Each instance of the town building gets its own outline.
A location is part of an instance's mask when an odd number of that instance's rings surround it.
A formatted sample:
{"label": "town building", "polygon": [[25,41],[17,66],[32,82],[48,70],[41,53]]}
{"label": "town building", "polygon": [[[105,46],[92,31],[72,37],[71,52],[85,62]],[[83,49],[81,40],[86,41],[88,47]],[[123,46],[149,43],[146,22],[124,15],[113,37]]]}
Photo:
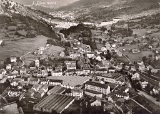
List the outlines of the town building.
{"label": "town building", "polygon": [[85,83],[85,94],[93,97],[95,96],[99,98],[100,97],[101,99],[103,94],[106,95],[110,93],[111,89],[111,87],[107,84],[102,84],[99,82],[93,81],[89,81]]}

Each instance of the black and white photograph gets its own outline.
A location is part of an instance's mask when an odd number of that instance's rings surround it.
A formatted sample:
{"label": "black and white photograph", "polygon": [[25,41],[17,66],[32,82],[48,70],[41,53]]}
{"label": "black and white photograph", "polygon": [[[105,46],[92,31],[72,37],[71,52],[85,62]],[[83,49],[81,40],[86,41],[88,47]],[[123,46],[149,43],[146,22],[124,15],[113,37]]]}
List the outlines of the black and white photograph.
{"label": "black and white photograph", "polygon": [[160,114],[160,0],[0,0],[0,114]]}

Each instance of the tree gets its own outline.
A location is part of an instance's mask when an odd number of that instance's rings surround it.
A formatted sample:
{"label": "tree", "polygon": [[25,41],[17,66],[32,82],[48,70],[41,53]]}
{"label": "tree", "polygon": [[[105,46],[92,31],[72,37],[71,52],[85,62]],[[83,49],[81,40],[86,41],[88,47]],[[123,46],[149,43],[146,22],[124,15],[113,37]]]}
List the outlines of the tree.
{"label": "tree", "polygon": [[147,62],[147,58],[148,57],[144,56],[142,58],[143,63],[146,63]]}
{"label": "tree", "polygon": [[99,37],[99,43],[103,42],[102,41],[101,37],[100,39]]}
{"label": "tree", "polygon": [[10,58],[8,58],[10,57],[6,58],[6,64],[10,64],[11,62]]}

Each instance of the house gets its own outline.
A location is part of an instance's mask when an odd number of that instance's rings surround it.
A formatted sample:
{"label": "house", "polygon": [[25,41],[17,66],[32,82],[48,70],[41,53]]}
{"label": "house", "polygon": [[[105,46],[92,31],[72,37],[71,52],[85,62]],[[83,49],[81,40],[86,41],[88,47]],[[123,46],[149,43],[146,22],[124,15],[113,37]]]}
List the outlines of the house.
{"label": "house", "polygon": [[13,57],[10,57],[10,60],[12,63],[17,62],[17,58],[15,56],[11,56]]}
{"label": "house", "polygon": [[20,69],[20,75],[22,75],[26,74],[26,69],[27,68],[23,67],[21,68]]}
{"label": "house", "polygon": [[36,92],[38,92],[43,85],[37,84],[36,84],[32,86],[34,87],[30,88]]}
{"label": "house", "polygon": [[18,82],[16,81],[11,80],[13,81],[10,83],[10,85],[16,87],[14,86],[18,86]]}
{"label": "house", "polygon": [[61,85],[63,82],[62,80],[53,79],[49,79],[49,84],[48,82],[49,86]]}
{"label": "house", "polygon": [[1,74],[0,75],[0,80],[2,80],[4,76]]}
{"label": "house", "polygon": [[105,94],[106,95],[110,93],[110,86],[107,84],[102,84],[98,82],[94,81],[89,81],[85,83],[85,94],[94,97],[92,96],[102,97],[102,94]]}
{"label": "house", "polygon": [[30,71],[36,71],[38,69],[35,67],[30,67]]}
{"label": "house", "polygon": [[78,88],[75,88],[71,90],[72,96],[73,96],[77,99],[79,99],[83,97],[83,90]]}
{"label": "house", "polygon": [[41,98],[43,97],[48,90],[48,85],[43,85],[40,89],[36,95],[36,97]]}
{"label": "house", "polygon": [[71,53],[69,56],[70,58],[75,59],[78,57],[80,57],[80,54],[78,53]]}
{"label": "house", "polygon": [[40,84],[43,85],[50,83],[49,82],[49,80],[47,79],[40,79]]}
{"label": "house", "polygon": [[8,79],[12,79],[17,77],[18,76],[11,74],[9,74],[7,75]]}
{"label": "house", "polygon": [[76,61],[66,61],[64,62],[67,67],[67,70],[74,69],[76,69]]}
{"label": "house", "polygon": [[55,71],[58,72],[62,72],[62,65],[61,64],[59,65],[56,67],[55,66]]}
{"label": "house", "polygon": [[42,71],[42,76],[45,77],[49,76],[48,75],[48,71],[46,70],[42,70],[41,73]]}
{"label": "house", "polygon": [[18,75],[19,73],[19,71],[15,70],[13,70],[12,73],[14,75]]}
{"label": "house", "polygon": [[60,52],[59,56],[62,57],[66,56],[65,55],[64,51],[63,51],[61,52]]}
{"label": "house", "polygon": [[106,82],[108,82],[114,84],[121,84],[119,85],[123,84],[123,80],[122,82],[121,79],[124,79],[123,75],[122,75],[119,73],[109,73],[107,74],[99,75],[95,76],[100,80],[102,80],[102,79]]}
{"label": "house", "polygon": [[90,52],[91,53],[87,53],[87,57],[89,58],[93,58],[95,56],[94,53]]}
{"label": "house", "polygon": [[37,58],[35,61],[35,66],[38,67],[40,66],[40,62]]}
{"label": "house", "polygon": [[65,73],[66,76],[77,75],[77,74],[76,70],[72,69],[74,70],[67,70]]}
{"label": "house", "polygon": [[12,68],[11,64],[7,64],[9,65],[6,65],[6,70],[11,70]]}
{"label": "house", "polygon": [[60,71],[61,72],[56,71],[58,72],[54,71],[52,72],[52,76],[62,76],[62,72]]}
{"label": "house", "polygon": [[29,84],[34,85],[39,83],[40,81],[40,79],[36,78],[30,78],[29,80]]}
{"label": "house", "polygon": [[130,78],[133,80],[140,80],[140,74],[138,73],[137,73],[133,74],[134,75]]}
{"label": "house", "polygon": [[119,98],[124,98],[126,100],[130,99],[129,98],[129,94],[125,92],[121,91],[116,91],[115,90],[114,95]]}
{"label": "house", "polygon": [[117,70],[113,67],[109,67],[108,70],[109,73],[115,73],[116,71]]}
{"label": "house", "polygon": [[5,75],[6,75],[7,71],[4,69],[0,69],[0,74]]}
{"label": "house", "polygon": [[100,100],[96,99],[95,101],[91,103],[91,106],[101,106],[102,104]]}

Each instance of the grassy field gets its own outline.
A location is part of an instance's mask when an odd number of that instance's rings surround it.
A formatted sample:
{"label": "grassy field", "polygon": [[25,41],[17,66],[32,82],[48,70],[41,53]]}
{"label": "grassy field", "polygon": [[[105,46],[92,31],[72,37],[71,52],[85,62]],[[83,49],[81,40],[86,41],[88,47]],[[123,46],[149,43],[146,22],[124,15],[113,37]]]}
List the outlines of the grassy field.
{"label": "grassy field", "polygon": [[[50,48],[44,51],[45,52],[41,55],[37,55],[37,56],[32,54],[32,53],[29,54],[25,56],[25,60],[24,61],[26,65],[30,65],[28,64],[33,61],[37,58],[39,57],[43,58],[47,58],[49,54],[50,55],[54,55],[55,58],[59,56],[58,54],[65,49],[58,46],[50,46]],[[40,46],[39,45],[39,47],[40,47]]]}
{"label": "grassy field", "polygon": [[48,38],[44,36],[38,36],[34,38],[29,38],[23,39],[16,41],[6,41],[6,45],[4,47],[0,47],[0,60],[3,60],[7,58],[7,57],[14,56],[21,56],[25,54],[30,51],[37,49],[37,48],[45,45],[47,41]]}
{"label": "grassy field", "polygon": [[148,32],[146,31],[150,31],[154,32],[159,30],[157,29],[133,29],[133,34],[137,34],[137,36],[143,36]]}

